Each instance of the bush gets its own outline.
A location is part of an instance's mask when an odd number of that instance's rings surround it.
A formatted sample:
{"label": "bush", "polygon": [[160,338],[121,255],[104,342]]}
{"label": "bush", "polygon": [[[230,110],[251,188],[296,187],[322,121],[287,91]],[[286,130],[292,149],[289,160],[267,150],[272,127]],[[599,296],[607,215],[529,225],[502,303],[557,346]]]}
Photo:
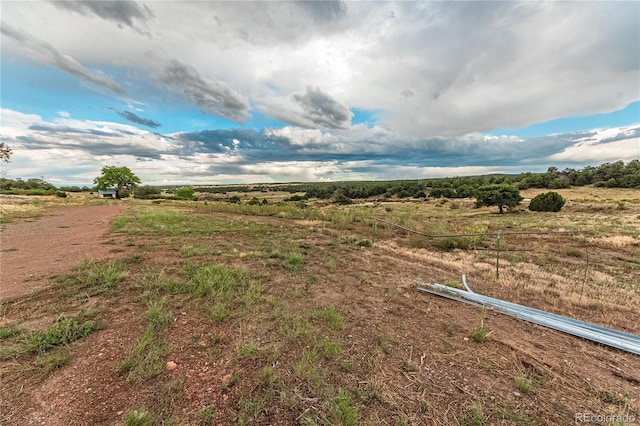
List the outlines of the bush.
{"label": "bush", "polygon": [[190,187],[183,187],[176,190],[175,193],[176,198],[180,199],[181,200],[194,200],[194,196],[195,192],[194,188]]}
{"label": "bush", "polygon": [[353,200],[345,195],[343,194],[339,194],[335,199],[335,204],[346,205],[353,204]]}
{"label": "bush", "polygon": [[159,198],[161,192],[160,188],[154,187],[149,185],[145,185],[135,189],[134,192],[136,198],[147,199]]}
{"label": "bush", "polygon": [[65,198],[67,197],[67,193],[63,191],[56,191],[55,195],[60,198]]}
{"label": "bush", "polygon": [[566,201],[562,196],[557,193],[552,191],[553,192],[542,193],[538,195],[532,199],[529,205],[529,210],[534,211],[559,212],[564,205]]}

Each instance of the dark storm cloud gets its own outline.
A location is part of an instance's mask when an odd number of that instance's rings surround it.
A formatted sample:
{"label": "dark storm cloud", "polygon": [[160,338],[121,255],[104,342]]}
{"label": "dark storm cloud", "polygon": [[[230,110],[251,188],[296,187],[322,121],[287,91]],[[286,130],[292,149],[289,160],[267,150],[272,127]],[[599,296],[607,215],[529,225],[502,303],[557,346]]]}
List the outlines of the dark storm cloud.
{"label": "dark storm cloud", "polygon": [[51,1],[56,7],[79,13],[86,16],[94,14],[106,20],[112,21],[121,26],[125,25],[134,28],[134,21],[137,20],[142,22],[150,20],[153,16],[151,10],[146,6],[140,6],[137,2],[130,0],[103,0],[97,1],[93,0],[59,1]]}
{"label": "dark storm cloud", "polygon": [[36,59],[53,67],[75,76],[83,80],[106,88],[120,95],[125,93],[121,86],[108,76],[95,72],[89,70],[72,57],[61,52],[49,43],[38,39],[22,31],[12,27],[4,22],[0,23],[0,32],[7,37],[11,39],[30,52]]}
{"label": "dark storm cloud", "polygon": [[329,95],[322,92],[319,88],[315,88],[308,86],[305,93],[294,93],[288,98],[277,98],[268,100],[262,107],[263,111],[268,115],[278,120],[294,125],[313,129],[317,128],[328,129],[346,129],[350,127],[351,121],[353,114],[348,107],[333,98]]}
{"label": "dark storm cloud", "polygon": [[300,105],[306,114],[308,119],[321,126],[329,128],[343,128],[349,126],[352,114],[346,106],[340,103],[328,95],[321,92],[319,88],[314,89],[308,86],[305,94],[296,94],[292,95],[292,99]]}
{"label": "dark storm cloud", "polygon": [[347,12],[346,4],[342,1],[297,1],[296,5],[306,11],[313,20],[318,23],[329,22],[343,18]]}
{"label": "dark storm cloud", "polygon": [[133,123],[142,125],[153,128],[156,128],[162,126],[159,122],[149,119],[140,117],[136,114],[129,111],[125,111],[121,112],[116,113],[126,120]]}
{"label": "dark storm cloud", "polygon": [[206,113],[228,119],[241,124],[249,114],[250,105],[247,99],[224,83],[211,78],[201,76],[196,69],[173,59],[165,68],[160,79],[172,88],[179,90],[186,99]]}

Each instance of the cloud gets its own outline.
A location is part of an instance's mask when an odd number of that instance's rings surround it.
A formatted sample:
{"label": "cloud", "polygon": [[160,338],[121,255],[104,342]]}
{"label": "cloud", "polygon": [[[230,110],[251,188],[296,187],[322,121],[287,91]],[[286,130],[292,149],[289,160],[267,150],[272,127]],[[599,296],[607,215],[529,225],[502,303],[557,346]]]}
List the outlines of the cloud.
{"label": "cloud", "polygon": [[315,22],[321,23],[335,21],[344,18],[347,13],[347,9],[346,4],[342,1],[307,1],[304,0],[296,2],[296,5],[306,11]]}
{"label": "cloud", "polygon": [[66,1],[56,0],[51,2],[59,8],[79,13],[86,16],[92,14],[94,14],[106,20],[112,21],[116,23],[120,26],[125,25],[134,28],[134,20],[144,22],[153,18],[153,14],[147,6],[140,6],[137,2],[130,0],[84,0]]}
{"label": "cloud", "polygon": [[118,112],[117,114],[126,120],[134,123],[143,125],[148,127],[155,128],[162,126],[159,122],[149,119],[143,118],[134,113],[127,111],[122,112]]}
{"label": "cloud", "polygon": [[121,86],[108,76],[88,70],[80,63],[71,56],[64,54],[48,43],[38,39],[3,22],[0,25],[0,32],[5,36],[10,38],[25,49],[37,60],[75,76],[83,80],[106,88],[117,94],[121,95],[125,93]]}
{"label": "cloud", "polygon": [[59,117],[48,121],[37,115],[2,109],[3,126],[0,130],[0,138],[15,150],[8,176],[24,176],[45,158],[50,165],[65,161],[66,169],[54,171],[62,183],[87,184],[72,177],[81,176],[92,166],[96,174],[103,165],[117,163],[131,167],[147,183],[191,183],[322,180],[399,179],[490,173],[516,173],[526,171],[545,171],[549,166],[564,167],[582,167],[607,161],[630,161],[640,156],[640,125],[569,133],[533,138],[471,134],[453,137],[399,140],[383,129],[354,126],[352,131],[322,131],[292,127],[260,130],[246,129],[212,130],[166,134],[154,133],[117,122],[81,120]]}
{"label": "cloud", "polygon": [[348,107],[323,92],[318,88],[308,86],[305,93],[294,93],[287,98],[276,98],[268,99],[263,102],[264,108],[264,112],[273,117],[284,122],[308,128],[333,129],[345,129],[349,128],[353,114]]}
{"label": "cloud", "polygon": [[165,68],[161,76],[161,81],[173,88],[179,90],[186,99],[206,113],[228,119],[242,124],[249,115],[250,106],[247,98],[240,94],[224,83],[213,79],[201,76],[195,68],[173,59]]}

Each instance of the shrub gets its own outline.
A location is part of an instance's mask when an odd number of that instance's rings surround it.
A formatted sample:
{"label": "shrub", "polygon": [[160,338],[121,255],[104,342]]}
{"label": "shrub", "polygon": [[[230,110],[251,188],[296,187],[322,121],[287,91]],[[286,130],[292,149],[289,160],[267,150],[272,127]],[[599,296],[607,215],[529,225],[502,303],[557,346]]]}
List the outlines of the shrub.
{"label": "shrub", "polygon": [[159,198],[161,192],[160,188],[154,187],[149,185],[145,185],[135,189],[134,192],[136,198],[148,199],[155,198]]}
{"label": "shrub", "polygon": [[529,210],[534,211],[559,212],[564,205],[566,201],[562,196],[557,193],[552,191],[552,192],[543,193],[538,195],[532,199],[529,205]]}
{"label": "shrub", "polygon": [[337,204],[344,205],[348,205],[353,203],[353,200],[345,195],[343,194],[339,194],[335,199],[335,203]]}
{"label": "shrub", "polygon": [[195,192],[194,188],[190,187],[183,187],[181,188],[180,188],[175,191],[175,195],[178,199],[183,200],[194,200],[194,196]]}
{"label": "shrub", "polygon": [[60,198],[65,198],[67,197],[67,193],[63,191],[56,191],[55,195]]}

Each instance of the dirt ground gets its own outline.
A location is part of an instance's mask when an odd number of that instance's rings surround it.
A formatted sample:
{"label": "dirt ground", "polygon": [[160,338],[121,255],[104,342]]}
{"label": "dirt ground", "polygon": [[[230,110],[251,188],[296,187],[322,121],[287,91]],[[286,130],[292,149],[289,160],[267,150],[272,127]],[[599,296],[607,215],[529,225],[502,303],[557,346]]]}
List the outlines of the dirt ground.
{"label": "dirt ground", "polygon": [[[394,241],[381,241],[364,248],[344,238],[346,232],[273,218],[209,213],[207,220],[266,226],[267,232],[259,238],[236,230],[191,237],[189,243],[213,250],[190,258],[190,262],[211,260],[251,271],[261,279],[266,300],[282,300],[282,309],[291,315],[323,306],[334,306],[344,313],[344,327],[332,335],[343,342],[340,363],[350,368],[341,370],[334,359],[319,359],[317,365],[341,374],[327,373],[327,379],[368,396],[361,408],[359,424],[463,425],[468,424],[533,425],[571,424],[574,413],[630,413],[637,417],[640,397],[640,357],[615,350],[491,312],[483,320],[478,309],[415,291],[414,278],[435,283],[460,277],[456,264],[437,264],[419,257],[427,250],[405,250]],[[240,424],[237,414],[244,398],[263,391],[258,378],[262,367],[271,366],[277,372],[279,393],[250,423],[260,425],[303,424],[304,417],[318,411],[324,396],[289,368],[305,349],[305,343],[286,339],[276,331],[259,328],[269,320],[269,306],[259,309],[252,321],[230,321],[214,325],[192,300],[173,300],[173,321],[166,332],[173,349],[166,359],[177,362],[176,370],[163,372],[157,381],[138,385],[114,371],[144,330],[144,307],[140,302],[140,277],[149,271],[132,267],[127,280],[121,284],[116,302],[95,299],[105,305],[103,312],[106,328],[73,344],[71,361],[42,380],[8,387],[16,404],[10,407],[0,404],[0,424],[66,425],[123,424],[132,409],[161,405],[180,424]],[[2,297],[20,300],[37,291],[33,299],[42,305],[58,297],[49,277],[67,272],[87,258],[131,257],[162,267],[168,272],[181,269],[180,249],[184,242],[171,235],[131,235],[131,244],[123,245],[123,234],[106,237],[109,220],[127,207],[121,206],[56,208],[34,222],[10,223],[2,232]],[[255,256],[261,246],[281,243],[286,240],[301,248],[305,273],[283,273],[281,260]],[[630,320],[629,331],[637,333],[637,312],[622,309],[597,322],[620,328]],[[514,301],[544,308],[555,297],[523,292]],[[235,348],[242,342],[258,342],[262,355],[247,359],[238,357]],[[490,295],[504,290],[477,276],[470,281],[476,290]],[[19,324],[32,315],[18,303],[9,307],[6,315]],[[469,335],[484,320],[492,331],[484,342],[476,344]],[[534,388],[530,393],[518,392],[513,379],[525,374],[533,380]],[[476,406],[485,410],[483,423],[476,423],[472,413]],[[217,413],[215,422],[205,423],[203,414],[209,407]],[[237,372],[240,378],[237,385],[227,390],[228,376]],[[582,319],[595,321],[587,309],[578,312]],[[265,354],[275,348],[280,356],[275,360]],[[555,307],[559,312],[569,307],[559,302]],[[119,245],[108,244],[109,238],[119,238]]]}
{"label": "dirt ground", "polygon": [[49,277],[69,270],[86,259],[99,259],[113,257],[112,248],[105,244],[105,234],[108,230],[110,220],[127,207],[119,205],[110,205],[106,206],[83,206],[48,210],[43,217],[22,222],[6,224],[0,232],[0,299],[22,296],[47,286]]}

